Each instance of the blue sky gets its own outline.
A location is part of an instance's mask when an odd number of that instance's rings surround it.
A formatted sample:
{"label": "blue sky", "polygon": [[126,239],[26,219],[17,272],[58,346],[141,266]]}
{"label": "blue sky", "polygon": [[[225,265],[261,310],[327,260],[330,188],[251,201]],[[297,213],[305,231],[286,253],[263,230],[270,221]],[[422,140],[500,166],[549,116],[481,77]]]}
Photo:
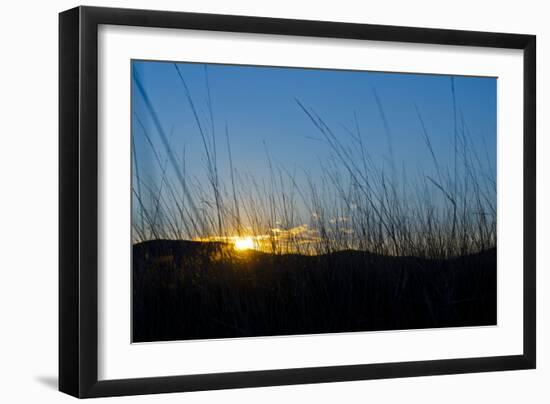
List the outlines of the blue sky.
{"label": "blue sky", "polygon": [[[314,178],[320,174],[320,164],[330,157],[330,147],[320,139],[320,133],[294,99],[315,111],[336,134],[344,139],[348,136],[343,128],[353,128],[355,115],[369,152],[377,163],[385,165],[390,158],[388,139],[375,94],[379,100],[388,124],[395,166],[411,175],[433,175],[433,165],[424,141],[416,107],[421,115],[441,166],[451,169],[454,162],[454,123],[452,85],[454,81],[457,114],[462,117],[468,128],[473,146],[493,173],[496,169],[496,102],[497,78],[488,78],[418,74],[249,66],[179,63],[178,68],[187,85],[196,107],[197,115],[205,128],[210,129],[207,81],[209,86],[220,178],[227,182],[229,162],[227,156],[225,126],[229,132],[234,167],[241,173],[248,172],[259,178],[269,176],[266,148],[274,163],[290,170],[307,170]],[[173,62],[133,61],[132,102],[132,125],[135,150],[141,174],[159,178],[160,170],[137,118],[145,127],[155,147],[164,160],[166,153],[158,129],[136,83],[140,83],[176,156],[180,158],[185,147],[187,174],[204,179],[205,155],[201,138],[181,80]]]}

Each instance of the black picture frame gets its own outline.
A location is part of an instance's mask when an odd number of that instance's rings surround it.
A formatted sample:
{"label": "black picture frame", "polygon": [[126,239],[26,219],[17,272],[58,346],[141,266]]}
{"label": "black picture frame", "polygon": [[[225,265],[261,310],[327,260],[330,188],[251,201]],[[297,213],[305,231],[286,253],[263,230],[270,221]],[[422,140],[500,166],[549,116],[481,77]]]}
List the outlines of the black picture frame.
{"label": "black picture frame", "polygon": [[[255,17],[88,7],[78,7],[59,14],[59,390],[79,398],[283,385],[495,371],[535,368],[536,364],[536,168],[536,36],[526,35],[419,28]],[[218,31],[401,42],[517,49],[523,50],[524,69],[523,110],[524,171],[523,298],[523,355],[489,357],[271,370],[99,381],[98,376],[98,140],[98,28],[100,24]]]}

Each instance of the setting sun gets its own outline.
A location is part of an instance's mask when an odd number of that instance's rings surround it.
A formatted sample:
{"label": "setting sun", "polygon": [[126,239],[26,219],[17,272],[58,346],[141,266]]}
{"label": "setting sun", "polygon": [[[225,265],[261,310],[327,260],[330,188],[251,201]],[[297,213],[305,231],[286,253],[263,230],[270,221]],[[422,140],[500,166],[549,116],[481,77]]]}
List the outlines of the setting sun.
{"label": "setting sun", "polygon": [[244,238],[239,238],[235,240],[235,244],[234,245],[236,250],[242,251],[245,250],[253,249],[255,244],[252,238],[250,237],[242,237]]}

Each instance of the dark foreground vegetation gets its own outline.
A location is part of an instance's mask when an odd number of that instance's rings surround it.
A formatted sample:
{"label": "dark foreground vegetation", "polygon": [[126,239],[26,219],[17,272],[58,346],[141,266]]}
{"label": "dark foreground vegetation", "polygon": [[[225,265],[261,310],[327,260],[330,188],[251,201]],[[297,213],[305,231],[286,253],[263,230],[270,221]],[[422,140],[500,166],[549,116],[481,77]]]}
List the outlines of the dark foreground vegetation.
{"label": "dark foreground vegetation", "polygon": [[294,254],[271,254],[252,250],[238,252],[225,243],[164,240],[154,240],[133,245],[133,342],[284,335],[490,325],[496,324],[496,248],[456,258],[436,259],[384,256],[362,251],[348,250],[313,256]]}

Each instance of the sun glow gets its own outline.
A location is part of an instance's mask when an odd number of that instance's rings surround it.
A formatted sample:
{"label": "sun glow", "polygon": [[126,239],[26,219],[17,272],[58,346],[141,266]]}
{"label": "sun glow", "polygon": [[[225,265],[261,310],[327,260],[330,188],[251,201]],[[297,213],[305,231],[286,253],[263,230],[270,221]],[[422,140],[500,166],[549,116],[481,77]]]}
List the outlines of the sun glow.
{"label": "sun glow", "polygon": [[242,251],[252,249],[255,247],[255,243],[252,237],[240,237],[235,240],[234,245],[235,249],[239,251]]}
{"label": "sun glow", "polygon": [[204,237],[196,237],[191,240],[198,242],[213,242],[220,243],[237,252],[244,252],[248,250],[254,250],[266,253],[296,253],[310,255],[315,255],[316,249],[321,240],[317,230],[310,229],[307,224],[288,228],[281,228],[277,227],[268,229],[264,232],[255,233],[252,229],[246,229],[245,235],[224,236],[212,235]]}

